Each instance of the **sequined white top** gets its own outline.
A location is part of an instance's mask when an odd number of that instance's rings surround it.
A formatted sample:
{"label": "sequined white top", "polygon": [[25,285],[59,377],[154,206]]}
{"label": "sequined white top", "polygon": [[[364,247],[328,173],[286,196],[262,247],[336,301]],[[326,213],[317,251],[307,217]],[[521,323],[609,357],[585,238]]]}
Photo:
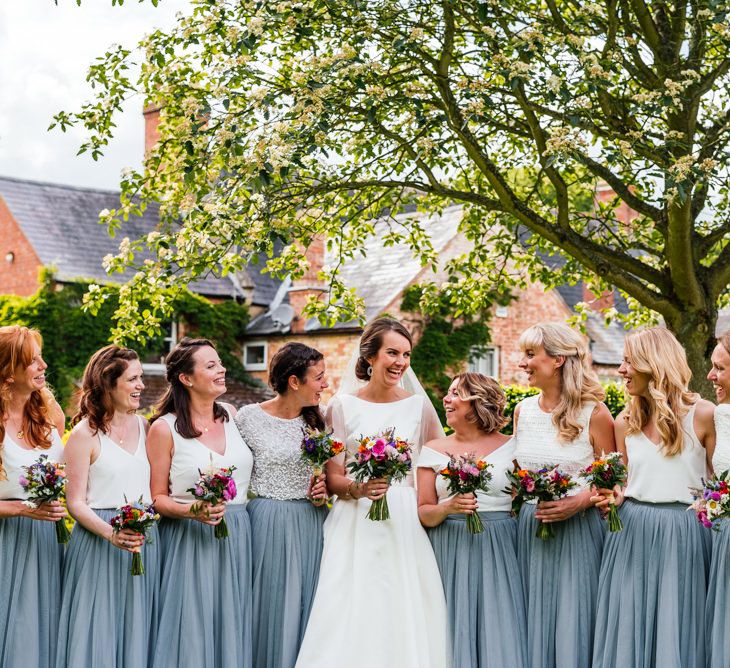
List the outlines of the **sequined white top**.
{"label": "sequined white top", "polygon": [[714,472],[717,474],[730,469],[730,404],[720,404],[715,409],[714,418],[716,433],[716,444],[712,460]]}
{"label": "sequined white top", "polygon": [[301,416],[291,419],[285,419],[270,415],[258,404],[251,404],[241,408],[236,415],[235,421],[240,433],[253,452],[253,469],[251,479],[251,490],[255,496],[281,500],[305,499],[307,495],[312,469],[301,457],[305,423]]}
{"label": "sequined white top", "polygon": [[[481,459],[492,465],[490,472],[492,477],[489,483],[487,492],[477,491],[475,495],[478,503],[478,512],[503,511],[509,511],[511,507],[511,495],[503,491],[511,485],[505,474],[513,469],[514,449],[514,439],[510,439],[501,446]],[[425,446],[421,450],[418,467],[431,468],[436,474],[436,490],[439,504],[451,497],[448,491],[448,481],[438,474],[448,463],[449,456]],[[456,455],[461,453],[456,451],[451,453]]]}
{"label": "sequined white top", "polygon": [[183,438],[175,429],[176,415],[166,414],[161,417],[169,424],[173,439],[173,452],[169,477],[170,495],[176,502],[187,503],[195,501],[194,497],[186,490],[193,487],[200,476],[200,471],[204,472],[212,466],[218,468],[237,467],[233,474],[237,489],[237,495],[230,505],[246,504],[252,465],[252,454],[237,429],[232,418],[224,422],[226,448],[222,455],[214,452],[196,438]]}
{"label": "sequined white top", "polygon": [[18,482],[22,472],[22,468],[36,463],[41,455],[47,455],[49,461],[59,463],[63,458],[63,445],[57,430],[53,428],[51,434],[51,447],[47,449],[37,448],[31,449],[23,448],[10,438],[6,431],[5,439],[0,453],[6,478],[0,481],[0,500],[25,500],[28,496]]}
{"label": "sequined white top", "polygon": [[693,501],[690,488],[701,488],[701,480],[706,474],[706,452],[694,431],[694,405],[682,419],[683,441],[682,451],[678,454],[670,457],[663,454],[662,445],[653,443],[643,432],[627,435],[625,440],[628,462],[628,479],[624,496],[648,503],[672,503],[676,502],[689,504]]}
{"label": "sequined white top", "polygon": [[590,441],[589,428],[591,416],[595,407],[595,402],[588,402],[582,407],[578,420],[583,429],[576,439],[569,443],[563,443],[558,440],[558,431],[552,420],[552,413],[543,411],[539,405],[539,395],[534,395],[524,399],[519,405],[519,416],[515,438],[515,457],[522,468],[537,469],[547,466],[558,466],[563,472],[572,476],[578,486],[570,490],[569,495],[577,494],[588,485],[583,478],[578,477],[578,473],[594,461],[594,451]]}
{"label": "sequined white top", "polygon": [[131,453],[121,447],[102,432],[98,432],[100,448],[98,456],[89,468],[86,497],[88,506],[94,509],[118,508],[127,501],[131,503],[142,497],[143,501],[151,503],[152,499],[150,489],[150,466],[147,456],[145,427],[142,418],[138,417],[139,434],[135,451]]}

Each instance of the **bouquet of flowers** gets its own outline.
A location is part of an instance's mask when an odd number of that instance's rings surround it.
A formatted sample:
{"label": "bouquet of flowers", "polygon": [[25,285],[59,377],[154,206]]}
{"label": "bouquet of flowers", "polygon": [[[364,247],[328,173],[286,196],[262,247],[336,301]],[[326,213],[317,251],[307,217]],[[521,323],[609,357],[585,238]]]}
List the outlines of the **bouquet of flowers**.
{"label": "bouquet of flowers", "polygon": [[[28,499],[22,503],[30,508],[38,508],[41,503],[59,500],[64,495],[66,478],[63,464],[50,461],[47,455],[41,455],[36,463],[26,467],[22,467],[23,473],[19,478],[19,484],[28,495]],[[57,542],[65,545],[70,539],[70,533],[64,519],[55,522]]]}
{"label": "bouquet of flowers", "polygon": [[[159,520],[159,516],[156,512],[152,504],[145,504],[141,496],[138,501],[131,503],[128,502],[123,506],[118,509],[119,513],[112,518],[109,522],[115,534],[124,529],[141,534],[146,538],[148,532],[155,522]],[[131,576],[143,575],[145,572],[140,550],[132,554]]]}
{"label": "bouquet of flowers", "polygon": [[[602,456],[580,472],[579,475],[587,480],[588,484],[599,489],[613,489],[615,485],[625,486],[627,478],[627,468],[618,452],[613,452]],[[622,530],[623,526],[614,503],[610,502],[608,510],[607,519],[609,531],[614,532]]]}
{"label": "bouquet of flowers", "polygon": [[[312,466],[315,481],[322,474],[324,466],[329,459],[342,453],[344,449],[344,444],[332,437],[332,431],[317,430],[309,426],[305,428],[301,455],[303,460]],[[321,499],[312,499],[312,503],[316,506],[322,506],[327,500],[323,498]]]}
{"label": "bouquet of flowers", "polygon": [[704,486],[700,489],[691,489],[694,500],[690,507],[696,512],[697,518],[705,527],[720,531],[720,520],[730,517],[730,486],[728,482],[730,471],[725,471],[701,482]]}
{"label": "bouquet of flowers", "polygon": [[[450,494],[460,494],[473,493],[479,490],[486,491],[492,476],[490,471],[491,465],[480,458],[478,461],[473,453],[466,453],[459,456],[449,455],[449,462],[439,473],[448,483],[448,490]],[[467,528],[471,534],[478,534],[485,530],[481,519],[477,513],[467,515]]]}
{"label": "bouquet of flowers", "polygon": [[[205,502],[216,505],[224,501],[229,502],[237,496],[237,489],[233,474],[236,467],[220,468],[214,468],[211,455],[211,464],[205,472],[199,470],[200,476],[194,487],[186,489],[198,500],[191,507],[191,512],[196,515],[202,514]],[[228,537],[229,533],[225,518],[221,518],[220,524],[215,525],[214,536],[219,539]]]}
{"label": "bouquet of flowers", "polygon": [[[390,481],[402,480],[412,468],[411,447],[408,442],[396,436],[393,427],[375,436],[362,436],[354,461],[347,465],[357,482],[363,482],[373,479],[386,478]],[[378,521],[390,519],[390,515],[386,495],[373,502],[367,515],[370,520]]]}
{"label": "bouquet of flowers", "polygon": [[[511,487],[504,491],[513,493],[512,511],[515,516],[519,515],[522,505],[527,501],[535,499],[539,501],[555,501],[565,496],[569,491],[578,485],[570,476],[560,471],[558,467],[544,467],[536,471],[520,468],[516,462],[514,470],[506,474],[511,483]],[[535,536],[541,539],[546,540],[554,536],[553,524],[540,522]]]}

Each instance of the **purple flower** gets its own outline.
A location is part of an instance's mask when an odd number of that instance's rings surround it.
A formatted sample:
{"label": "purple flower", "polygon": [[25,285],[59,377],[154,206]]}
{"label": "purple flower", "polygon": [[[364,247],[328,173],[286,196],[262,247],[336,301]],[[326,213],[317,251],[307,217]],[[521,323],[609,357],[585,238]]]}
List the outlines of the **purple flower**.
{"label": "purple flower", "polygon": [[25,477],[21,475],[19,478],[19,482],[20,486],[24,488],[28,486],[29,482],[28,481]]}
{"label": "purple flower", "polygon": [[720,493],[718,492],[713,492],[709,495],[712,500],[719,501],[721,497]]}
{"label": "purple flower", "polygon": [[202,487],[200,485],[196,485],[194,489],[194,493],[196,497],[201,497],[204,495],[204,491]]}

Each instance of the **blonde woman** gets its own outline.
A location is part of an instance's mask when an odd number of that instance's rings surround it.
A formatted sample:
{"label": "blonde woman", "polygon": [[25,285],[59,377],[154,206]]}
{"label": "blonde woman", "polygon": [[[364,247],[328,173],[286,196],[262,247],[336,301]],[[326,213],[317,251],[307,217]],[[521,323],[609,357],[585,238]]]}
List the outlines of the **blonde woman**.
{"label": "blonde woman", "polygon": [[[527,665],[545,668],[590,668],[598,579],[605,530],[598,512],[592,506],[591,493],[576,475],[597,456],[615,450],[612,417],[602,400],[605,395],[591,364],[585,339],[565,324],[538,324],[524,331],[519,342],[524,355],[520,363],[530,385],[541,392],[524,400],[516,408],[514,417],[516,449],[515,455],[521,466],[532,469],[558,465],[562,471],[573,476],[579,484],[568,496],[558,501],[524,505],[518,524],[518,554],[526,596],[527,614]],[[547,541],[535,536],[538,522],[555,523],[555,536]]]}
{"label": "blonde woman", "polygon": [[[707,666],[726,665],[730,660],[730,611],[727,604],[730,599],[730,583],[726,575],[730,566],[730,522],[723,521],[719,532],[711,534],[713,541],[706,609],[706,625],[709,630]],[[707,378],[713,383],[718,404],[715,409],[714,419],[716,434],[716,443],[712,459],[713,470],[717,474],[730,470],[730,330],[721,335],[711,357],[711,368]]]}
{"label": "blonde woman", "polygon": [[[652,328],[630,334],[625,341],[624,361],[619,369],[631,401],[616,421],[616,445],[628,463],[629,475],[625,490],[603,491],[598,505],[605,506],[612,495],[620,510],[624,529],[607,537],[600,574],[593,666],[597,668],[636,668],[647,667],[680,668],[705,666],[705,600],[706,574],[709,563],[710,535],[686,509],[692,500],[690,488],[699,487],[712,455],[715,437],[713,418],[714,406],[688,390],[691,373],[682,347],[668,329]],[[712,666],[727,665],[727,656]]]}

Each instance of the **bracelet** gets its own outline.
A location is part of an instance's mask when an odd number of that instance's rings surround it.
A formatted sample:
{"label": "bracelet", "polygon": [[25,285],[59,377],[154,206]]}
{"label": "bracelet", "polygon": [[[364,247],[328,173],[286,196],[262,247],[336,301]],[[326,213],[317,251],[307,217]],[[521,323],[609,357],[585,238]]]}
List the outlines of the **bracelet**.
{"label": "bracelet", "polygon": [[353,485],[359,484],[355,481],[351,481],[347,488],[347,495],[349,499],[357,499],[353,493],[352,494],[352,489]]}

